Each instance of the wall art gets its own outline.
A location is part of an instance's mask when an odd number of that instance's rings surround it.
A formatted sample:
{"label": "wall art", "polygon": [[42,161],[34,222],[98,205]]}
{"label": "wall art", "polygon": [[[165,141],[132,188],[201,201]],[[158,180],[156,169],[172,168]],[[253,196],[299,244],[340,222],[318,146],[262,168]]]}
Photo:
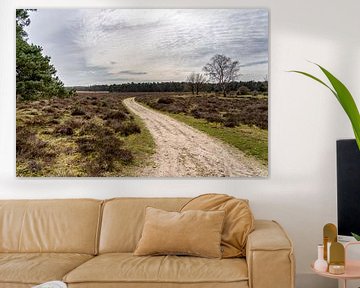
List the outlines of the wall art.
{"label": "wall art", "polygon": [[16,14],[16,176],[21,177],[268,177],[268,47],[269,29],[268,10],[261,9],[17,9]]}

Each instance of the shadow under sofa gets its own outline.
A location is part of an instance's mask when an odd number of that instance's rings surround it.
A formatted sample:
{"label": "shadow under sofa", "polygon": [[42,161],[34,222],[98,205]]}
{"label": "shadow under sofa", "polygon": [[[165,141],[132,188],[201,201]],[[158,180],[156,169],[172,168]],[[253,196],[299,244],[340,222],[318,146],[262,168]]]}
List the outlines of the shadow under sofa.
{"label": "shadow under sofa", "polygon": [[241,288],[245,287],[256,288],[294,288],[294,260],[292,243],[278,223],[268,220],[255,220],[255,230],[247,237],[246,258],[217,259],[183,256],[133,256],[133,252],[141,236],[144,219],[145,208],[149,206],[170,211],[178,211],[191,199],[185,198],[116,198],[103,201],[92,199],[37,200],[0,200],[0,288],[29,287],[52,280],[63,280],[71,288],[94,287],[147,288]]}

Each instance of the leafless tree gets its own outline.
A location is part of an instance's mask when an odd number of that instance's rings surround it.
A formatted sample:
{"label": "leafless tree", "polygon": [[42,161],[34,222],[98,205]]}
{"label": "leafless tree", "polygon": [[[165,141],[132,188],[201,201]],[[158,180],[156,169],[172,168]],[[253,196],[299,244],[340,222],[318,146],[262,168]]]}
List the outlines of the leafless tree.
{"label": "leafless tree", "polygon": [[217,54],[211,58],[210,62],[206,64],[203,68],[204,72],[209,76],[210,80],[217,82],[224,96],[226,96],[227,88],[230,82],[235,81],[239,77],[239,73],[240,69],[238,61],[234,61],[230,58],[223,55]]}
{"label": "leafless tree", "polygon": [[193,71],[187,78],[186,80],[190,88],[193,95],[194,95],[195,91],[195,81],[196,75]]}
{"label": "leafless tree", "polygon": [[203,86],[207,81],[206,77],[202,74],[201,73],[197,73],[195,76],[195,87],[196,95],[198,95],[200,90],[201,90]]}
{"label": "leafless tree", "polygon": [[192,92],[192,94],[194,94],[198,95],[204,84],[207,80],[205,76],[204,75],[200,73],[196,73],[192,72],[187,78],[187,82],[188,82]]}

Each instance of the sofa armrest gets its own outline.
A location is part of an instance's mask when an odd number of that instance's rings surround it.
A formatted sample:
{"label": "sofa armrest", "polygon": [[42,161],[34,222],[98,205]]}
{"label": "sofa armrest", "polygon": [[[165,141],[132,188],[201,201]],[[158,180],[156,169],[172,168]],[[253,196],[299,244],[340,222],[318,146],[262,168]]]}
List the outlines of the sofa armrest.
{"label": "sofa armrest", "polygon": [[291,241],[282,227],[277,222],[268,220],[255,220],[255,229],[248,237],[246,251],[246,258],[248,266],[249,282],[249,288],[266,288],[270,287],[285,288],[294,288],[295,262],[293,252],[293,246]]}

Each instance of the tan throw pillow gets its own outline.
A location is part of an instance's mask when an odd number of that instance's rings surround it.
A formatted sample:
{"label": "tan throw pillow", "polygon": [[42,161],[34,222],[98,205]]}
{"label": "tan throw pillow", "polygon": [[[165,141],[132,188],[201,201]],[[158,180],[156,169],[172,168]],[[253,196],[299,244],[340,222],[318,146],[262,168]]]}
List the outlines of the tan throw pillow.
{"label": "tan throw pillow", "polygon": [[138,256],[151,255],[189,255],[210,258],[221,258],[221,235],[225,213],[224,211],[193,211],[193,210],[182,212],[170,212],[150,207],[146,208],[145,220],[141,237],[133,254]]}
{"label": "tan throw pillow", "polygon": [[220,194],[204,194],[206,195],[201,195],[191,200],[182,207],[181,211],[196,210],[200,210],[215,211],[220,210],[225,211],[225,218],[221,244],[222,250],[223,251],[222,256],[224,258],[241,257],[246,256],[246,243],[248,234],[254,230],[254,218],[248,204],[248,200],[240,200],[228,195]]}

